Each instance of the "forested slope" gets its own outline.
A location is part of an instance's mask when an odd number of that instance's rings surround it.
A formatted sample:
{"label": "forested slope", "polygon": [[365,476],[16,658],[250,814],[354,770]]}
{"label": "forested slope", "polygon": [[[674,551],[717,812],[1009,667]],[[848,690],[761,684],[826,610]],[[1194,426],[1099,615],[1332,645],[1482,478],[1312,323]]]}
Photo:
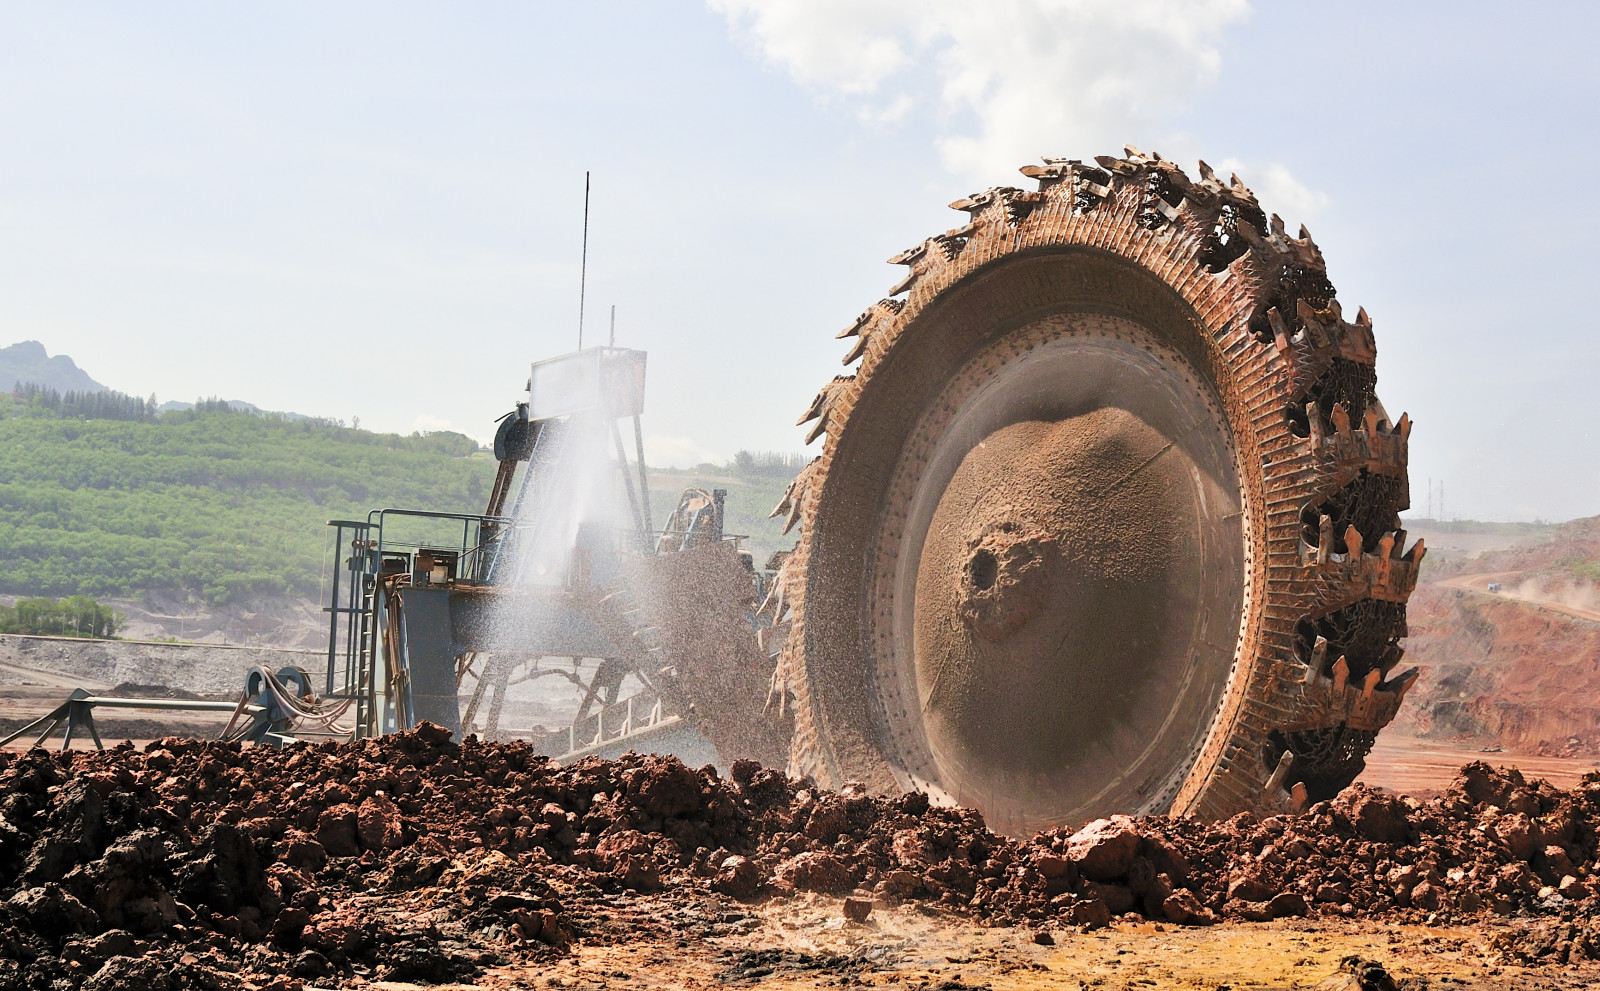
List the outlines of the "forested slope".
{"label": "forested slope", "polygon": [[134,420],[69,418],[34,401],[0,393],[0,593],[126,597],[157,588],[189,591],[214,604],[245,601],[253,595],[316,594],[328,547],[327,518],[362,516],[376,504],[480,513],[497,466],[471,439],[452,433],[406,436],[379,434],[318,421],[295,421],[212,409]]}

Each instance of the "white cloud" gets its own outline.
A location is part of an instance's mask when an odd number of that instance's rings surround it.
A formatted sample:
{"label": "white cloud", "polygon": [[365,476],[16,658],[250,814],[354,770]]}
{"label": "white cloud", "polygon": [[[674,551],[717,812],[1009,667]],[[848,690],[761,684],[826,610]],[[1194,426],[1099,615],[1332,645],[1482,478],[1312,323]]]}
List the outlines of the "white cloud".
{"label": "white cloud", "polygon": [[914,15],[914,5],[891,0],[708,0],[708,7],[725,15],[736,29],[756,43],[766,57],[786,68],[797,81],[828,91],[853,95],[874,93],[883,80],[912,64],[899,36]]}
{"label": "white cloud", "polygon": [[889,124],[898,122],[903,119],[914,109],[916,102],[909,94],[901,93],[891,101],[879,106],[863,105],[857,113],[863,121],[872,124]]}
{"label": "white cloud", "polygon": [[1170,136],[1162,121],[1217,75],[1221,59],[1217,44],[1225,27],[1248,14],[1248,0],[890,0],[708,0],[709,7],[725,15],[734,31],[799,82],[831,98],[856,101],[863,120],[894,121],[921,107],[937,121],[936,145],[947,168],[982,183],[993,183],[1041,155],[1087,156],[1120,150],[1124,142],[1159,144]]}

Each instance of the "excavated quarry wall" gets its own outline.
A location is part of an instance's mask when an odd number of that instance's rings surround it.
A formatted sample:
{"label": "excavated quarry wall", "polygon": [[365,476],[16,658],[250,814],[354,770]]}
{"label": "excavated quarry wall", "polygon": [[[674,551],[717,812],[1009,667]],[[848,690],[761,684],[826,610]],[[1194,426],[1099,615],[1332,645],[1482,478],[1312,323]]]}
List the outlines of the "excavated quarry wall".
{"label": "excavated quarry wall", "polygon": [[450,742],[446,731],[424,723],[417,731],[351,745],[302,746],[280,751],[176,739],[100,752],[0,754],[0,988],[237,987],[248,981],[354,986],[376,979],[430,983],[467,980],[493,965],[544,960],[579,943],[708,938],[759,925],[740,904],[809,892],[846,898],[840,909],[858,917],[878,905],[913,902],[984,924],[1040,929],[1103,926],[1117,915],[1190,925],[1304,915],[1450,924],[1503,915],[1511,921],[1496,937],[1508,958],[1554,962],[1600,957],[1599,774],[1566,791],[1481,764],[1470,765],[1441,797],[1422,803],[1355,787],[1301,814],[1205,823],[1189,819],[1119,817],[1021,839],[995,835],[972,810],[930,808],[925,796],[871,797],[850,786],[835,795],[745,760],[727,777],[664,757],[630,755],[619,762],[588,759],[563,768],[519,743]]}
{"label": "excavated quarry wall", "polygon": [[1417,690],[1408,698],[1394,727],[1400,731],[1435,738],[1465,741],[1478,746],[1496,745],[1513,752],[1573,755],[1600,754],[1600,623],[1571,618],[1511,600],[1502,600],[1435,585],[1419,587],[1410,602],[1407,660],[1423,669]]}

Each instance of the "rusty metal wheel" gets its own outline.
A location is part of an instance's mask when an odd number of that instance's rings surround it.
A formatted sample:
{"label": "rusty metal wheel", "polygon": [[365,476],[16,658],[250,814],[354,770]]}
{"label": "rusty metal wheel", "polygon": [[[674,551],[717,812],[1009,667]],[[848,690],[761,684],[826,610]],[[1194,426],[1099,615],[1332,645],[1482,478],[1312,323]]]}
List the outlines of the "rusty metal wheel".
{"label": "rusty metal wheel", "polygon": [[995,827],[1016,833],[1113,812],[1186,812],[1210,817],[1325,798],[1350,782],[1415,676],[1393,673],[1422,546],[1405,550],[1397,513],[1408,505],[1405,417],[1392,424],[1375,396],[1370,320],[1345,321],[1310,235],[1290,237],[1237,179],[1224,184],[1203,165],[1197,182],[1163,159],[1128,149],[1125,157],[1024,167],[1040,189],[995,188],[953,204],[970,222],[896,256],[909,274],[839,336],[855,338],[845,363],[859,366],[825,386],[803,418],[824,449],[794,482],[778,511],[802,532],[768,605],[789,628],[773,696],[795,720],[790,769],[834,786],[850,779],[981,808]]}

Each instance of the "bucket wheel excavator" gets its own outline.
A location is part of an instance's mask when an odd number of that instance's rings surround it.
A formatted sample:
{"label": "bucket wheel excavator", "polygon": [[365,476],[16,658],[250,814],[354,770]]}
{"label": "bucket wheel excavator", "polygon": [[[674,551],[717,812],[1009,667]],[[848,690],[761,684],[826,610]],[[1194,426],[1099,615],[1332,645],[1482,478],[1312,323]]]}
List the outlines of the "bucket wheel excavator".
{"label": "bucket wheel excavator", "polygon": [[1158,155],[1127,149],[1124,156],[1023,167],[1037,189],[993,188],[951,204],[966,221],[890,259],[908,270],[892,291],[843,330],[851,372],[827,383],[801,419],[823,450],[796,478],[775,513],[800,534],[763,608],[784,640],[767,707],[794,724],[789,768],[831,787],[855,779],[878,791],[924,790],[936,799],[980,808],[994,827],[1018,833],[1115,812],[1227,816],[1243,810],[1298,808],[1349,785],[1417,675],[1397,668],[1423,542],[1408,547],[1397,513],[1408,506],[1407,416],[1393,421],[1375,395],[1373,327],[1364,310],[1347,320],[1310,234],[1290,235],[1236,177],[1224,182],[1202,163],[1196,180]]}
{"label": "bucket wheel excavator", "polygon": [[[799,537],[772,577],[757,573],[722,532],[719,494],[691,489],[659,532],[650,521],[640,437],[644,354],[599,348],[534,364],[527,402],[501,427],[499,475],[485,515],[413,514],[461,530],[455,549],[403,544],[400,510],[334,524],[348,579],[334,585],[326,695],[354,701],[358,736],[433,721],[457,731],[498,731],[499,701],[516,681],[556,673],[546,659],[596,660],[575,725],[543,742],[560,757],[655,747],[681,722],[722,757],[778,761],[830,788],[855,780],[878,792],[921,790],[937,801],[978,807],[994,827],[1017,834],[1116,812],[1207,816],[1299,808],[1348,786],[1417,677],[1400,666],[1407,611],[1424,548],[1406,543],[1408,417],[1391,418],[1375,395],[1375,340],[1365,311],[1347,319],[1309,233],[1291,236],[1236,177],[1224,182],[1202,163],[1196,180],[1160,156],[1127,149],[1124,156],[1023,167],[1037,189],[993,188],[951,204],[966,221],[894,257],[906,276],[843,330],[850,372],[827,383],[801,419],[822,452],[798,474],[775,512]],[[545,584],[516,574],[542,537],[525,506],[561,506],[562,451],[574,444],[616,449],[610,471],[626,484],[633,521],[607,535],[578,526]],[[630,466],[617,421],[631,416],[638,453]]]}

